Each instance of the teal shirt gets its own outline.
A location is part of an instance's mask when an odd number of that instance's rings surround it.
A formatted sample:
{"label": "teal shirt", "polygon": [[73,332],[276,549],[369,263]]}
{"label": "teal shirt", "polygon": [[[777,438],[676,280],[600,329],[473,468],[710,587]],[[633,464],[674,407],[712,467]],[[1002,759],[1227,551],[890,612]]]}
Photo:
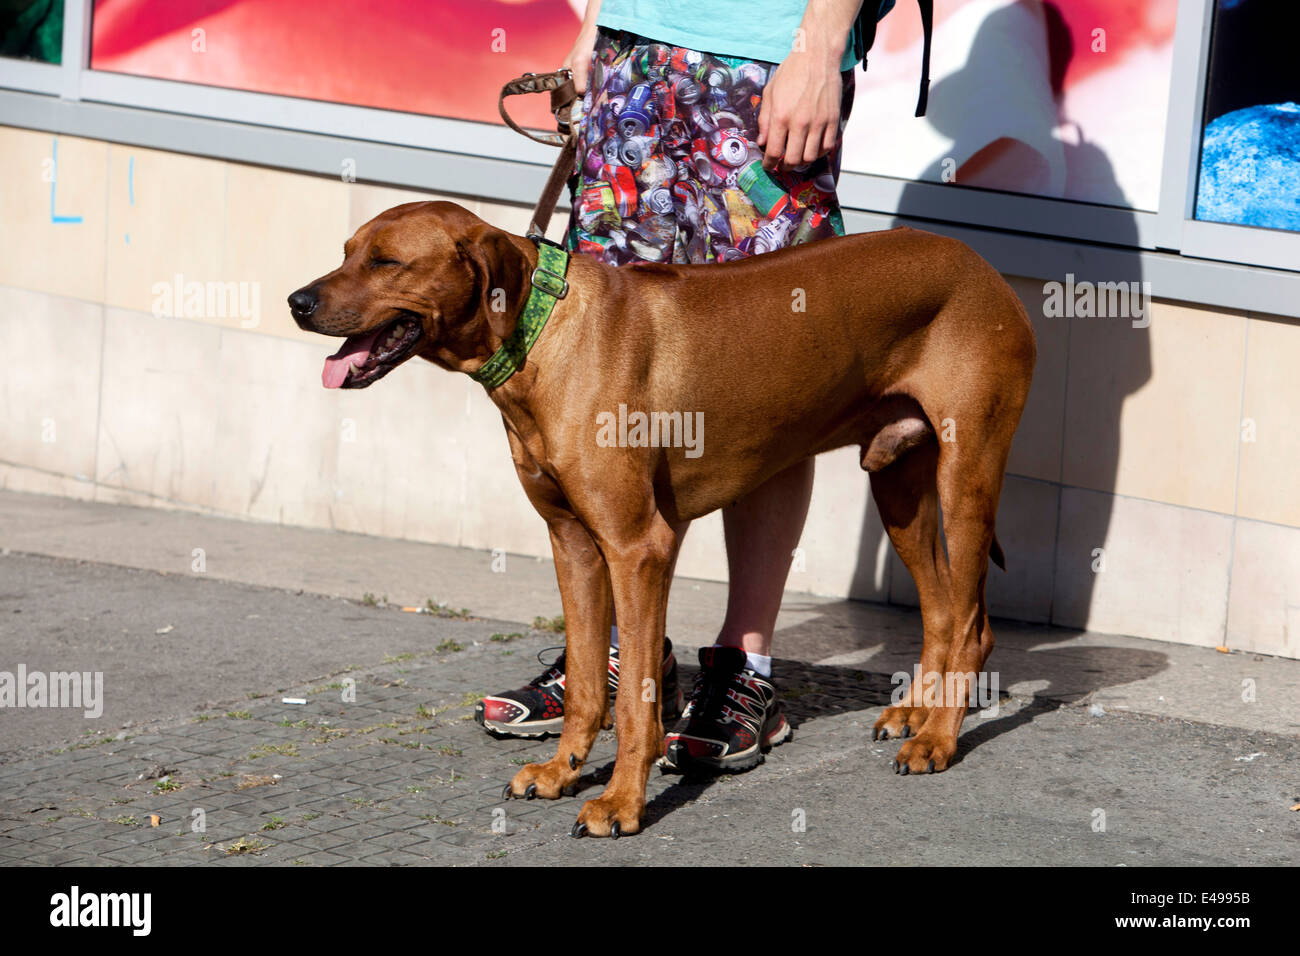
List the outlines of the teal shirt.
{"label": "teal shirt", "polygon": [[[626,31],[665,43],[712,54],[781,63],[790,52],[806,6],[806,0],[603,0],[596,23],[600,26]],[[840,70],[850,70],[856,66],[853,50],[853,31],[847,37]],[[886,11],[893,5],[892,0],[881,8]],[[863,0],[869,4],[876,0]]]}

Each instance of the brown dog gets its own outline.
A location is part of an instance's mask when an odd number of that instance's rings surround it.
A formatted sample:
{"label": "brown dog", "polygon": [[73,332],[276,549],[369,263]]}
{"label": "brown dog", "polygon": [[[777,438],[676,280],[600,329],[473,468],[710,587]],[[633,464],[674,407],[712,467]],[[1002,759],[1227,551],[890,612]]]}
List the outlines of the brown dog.
{"label": "brown dog", "polygon": [[[606,711],[606,667],[612,607],[618,608],[622,686],[644,691],[617,695],[618,757],[606,791],[581,807],[574,834],[634,834],[641,826],[647,776],[663,747],[658,687],[671,568],[686,523],[736,500],[799,460],[846,445],[858,445],[884,525],[918,587],[924,631],[921,671],[934,686],[913,687],[875,723],[877,735],[905,738],[893,766],[901,773],[945,770],[953,758],[971,684],[994,646],[983,595],[989,556],[1001,563],[993,528],[1008,452],[1029,388],[1037,347],[1022,303],[992,266],[958,241],[906,228],[821,241],[722,265],[635,265],[617,268],[575,255],[567,268],[568,287],[519,371],[488,394],[501,411],[517,473],[532,504],[548,523],[568,633],[565,717],[555,758],[519,770],[506,795],[553,798],[575,785]],[[325,367],[326,386],[366,387],[415,354],[452,371],[473,373],[509,338],[529,294],[539,250],[530,240],[499,231],[452,202],[398,205],[360,228],[346,244],[343,265],[289,297],[301,328],[349,339]],[[672,441],[609,440],[611,416],[649,413],[670,434],[674,413],[706,426],[695,447],[663,447]],[[938,530],[941,507],[947,556]]]}

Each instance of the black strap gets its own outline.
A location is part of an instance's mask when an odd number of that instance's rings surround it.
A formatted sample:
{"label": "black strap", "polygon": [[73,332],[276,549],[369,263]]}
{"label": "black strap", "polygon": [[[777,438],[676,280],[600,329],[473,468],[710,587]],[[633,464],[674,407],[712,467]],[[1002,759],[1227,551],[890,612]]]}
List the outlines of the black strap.
{"label": "black strap", "polygon": [[[855,57],[866,67],[867,54],[874,44],[883,0],[863,0],[858,16],[855,40]],[[918,0],[923,28],[923,62],[918,103],[915,115],[919,117],[926,114],[930,81],[930,69],[933,26],[933,0]]]}
{"label": "black strap", "polygon": [[923,54],[922,73],[918,103],[915,116],[920,117],[926,114],[930,81],[931,46],[933,28],[933,0],[918,0],[923,28]]}
{"label": "black strap", "polygon": [[857,20],[857,29],[855,37],[855,58],[865,66],[866,57],[875,40],[880,9],[883,4],[884,0],[863,0]]}

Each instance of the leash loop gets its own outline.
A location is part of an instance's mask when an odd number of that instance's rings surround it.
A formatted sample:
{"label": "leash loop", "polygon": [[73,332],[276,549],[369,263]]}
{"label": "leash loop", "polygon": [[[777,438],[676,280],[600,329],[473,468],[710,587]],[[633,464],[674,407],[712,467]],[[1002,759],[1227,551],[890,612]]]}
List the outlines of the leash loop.
{"label": "leash loop", "polygon": [[[509,127],[536,142],[562,148],[553,167],[533,212],[526,235],[534,240],[543,237],[563,188],[573,172],[577,155],[577,136],[572,127],[572,113],[578,99],[571,69],[564,68],[547,73],[526,73],[504,85],[499,98],[499,112]],[[550,109],[556,120],[557,133],[534,133],[523,128],[510,117],[504,102],[509,95],[550,92]]]}
{"label": "leash loop", "polygon": [[[527,73],[503,85],[498,104],[500,115],[509,127],[530,139],[541,144],[562,147],[571,134],[570,107],[577,97],[573,82],[571,70],[566,68],[546,73]],[[535,133],[521,127],[507,112],[505,101],[508,96],[543,92],[551,92],[551,111],[557,122],[557,133]]]}

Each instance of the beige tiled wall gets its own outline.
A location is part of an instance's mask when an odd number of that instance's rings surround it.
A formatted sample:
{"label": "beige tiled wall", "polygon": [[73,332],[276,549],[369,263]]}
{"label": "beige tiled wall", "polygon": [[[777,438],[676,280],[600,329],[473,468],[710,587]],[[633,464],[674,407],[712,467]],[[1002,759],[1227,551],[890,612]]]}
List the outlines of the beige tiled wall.
{"label": "beige tiled wall", "polygon": [[342,258],[342,244],[346,238],[352,187],[339,179],[328,179],[235,164],[227,164],[227,205],[224,229],[225,278],[238,282],[257,282],[261,293],[260,329],[270,334],[310,341],[310,337],[295,326],[284,303],[289,294],[313,279],[337,267]]}
{"label": "beige tiled wall", "polygon": [[[0,285],[100,302],[104,299],[106,248],[105,242],[109,147],[106,143],[0,127],[0,240]],[[60,219],[81,217],[79,222],[54,221]]]}
{"label": "beige tiled wall", "polygon": [[[512,469],[499,415],[479,386],[426,364],[411,364],[373,390],[329,392],[317,384],[329,343],[297,330],[283,305],[288,293],[338,264],[344,239],[358,226],[393,204],[428,198],[453,198],[495,225],[523,233],[532,210],[485,200],[440,196],[64,137],[59,138],[55,214],[82,217],[78,223],[51,222],[49,171],[55,137],[0,126],[0,332],[8,353],[24,355],[0,380],[0,487],[169,507],[538,555],[549,554],[546,529],[527,503]],[[997,523],[1009,570],[990,569],[988,599],[992,613],[1020,619],[1300,657],[1300,432],[1291,421],[1300,400],[1300,323],[1160,301],[1146,330],[1120,320],[1044,317],[1043,278],[1008,277],[1034,322],[1040,352],[1033,388],[1013,449]],[[854,448],[819,458],[813,503],[790,586],[812,592],[915,604],[915,587],[885,538]],[[155,287],[180,274],[185,282],[246,283],[258,293],[256,326],[237,315],[160,315]],[[695,522],[678,566],[682,575],[725,578],[726,562],[719,514]],[[567,214],[560,210],[547,233],[560,238]]]}
{"label": "beige tiled wall", "polygon": [[1008,468],[1012,473],[1048,481],[1060,481],[1062,448],[1062,424],[1064,412],[1069,332],[1069,321],[1043,315],[1043,281],[1008,276],[1009,282],[1024,304],[1034,328],[1037,345],[1037,359],[1030,395],[1014,440]]}
{"label": "beige tiled wall", "polygon": [[1065,625],[1211,646],[1221,644],[1226,624],[1233,520],[1227,515],[1075,488],[1064,487],[1061,496],[1053,602],[1053,622]]}
{"label": "beige tiled wall", "polygon": [[107,222],[103,240],[106,265],[104,302],[109,305],[141,312],[155,311],[155,284],[173,284],[178,273],[187,281],[206,281],[225,277],[224,243],[227,200],[227,163],[113,144],[108,147]]}
{"label": "beige tiled wall", "polygon": [[1235,524],[1226,643],[1231,647],[1300,659],[1300,529],[1240,519]]}
{"label": "beige tiled wall", "polygon": [[[8,359],[0,383],[0,459],[29,468],[38,487],[44,477],[65,476],[79,482],[92,482],[96,472],[95,449],[101,398],[100,363],[103,335],[103,308],[99,304],[32,291],[0,286],[0,342]],[[51,369],[57,363],[61,371]]]}
{"label": "beige tiled wall", "polygon": [[1148,329],[1133,328],[1127,319],[1072,319],[1064,434],[1063,483],[1073,486],[1232,514],[1239,433],[1246,319],[1244,315],[1156,302]]}
{"label": "beige tiled wall", "polygon": [[1246,325],[1246,370],[1238,427],[1241,438],[1236,513],[1241,516],[1300,528],[1300,423],[1300,322],[1272,317],[1252,317]]}

